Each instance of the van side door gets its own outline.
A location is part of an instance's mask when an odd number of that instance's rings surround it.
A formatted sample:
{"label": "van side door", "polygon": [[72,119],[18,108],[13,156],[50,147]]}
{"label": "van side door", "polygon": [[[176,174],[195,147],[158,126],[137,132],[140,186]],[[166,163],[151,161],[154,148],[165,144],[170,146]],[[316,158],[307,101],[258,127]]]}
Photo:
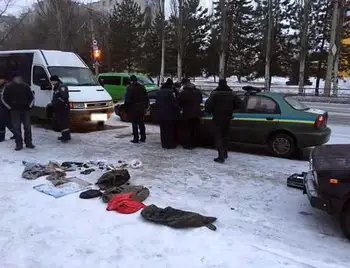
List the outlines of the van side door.
{"label": "van side door", "polygon": [[119,76],[108,76],[100,75],[98,79],[100,83],[111,96],[114,102],[115,101],[120,100],[124,98],[124,95],[122,90],[121,81],[121,77]]}
{"label": "van side door", "polygon": [[[38,116],[40,118],[46,118],[46,109],[47,105],[51,102],[52,98],[52,90],[50,87],[49,77],[46,70],[43,65],[34,64],[32,68],[32,84],[31,88],[35,93],[35,105],[32,112],[34,116]],[[46,85],[46,89],[41,89],[41,85]]]}

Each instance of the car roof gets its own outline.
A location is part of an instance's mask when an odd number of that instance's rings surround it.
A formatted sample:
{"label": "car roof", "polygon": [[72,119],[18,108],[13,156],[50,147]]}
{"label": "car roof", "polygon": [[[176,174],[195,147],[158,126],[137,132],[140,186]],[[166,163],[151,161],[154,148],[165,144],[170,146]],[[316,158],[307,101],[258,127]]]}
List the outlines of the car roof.
{"label": "car roof", "polygon": [[106,73],[101,73],[97,76],[102,76],[100,75],[107,76],[114,76],[129,77],[132,75],[134,75],[138,77],[146,77],[146,75],[138,73],[121,73],[113,72],[110,72]]}

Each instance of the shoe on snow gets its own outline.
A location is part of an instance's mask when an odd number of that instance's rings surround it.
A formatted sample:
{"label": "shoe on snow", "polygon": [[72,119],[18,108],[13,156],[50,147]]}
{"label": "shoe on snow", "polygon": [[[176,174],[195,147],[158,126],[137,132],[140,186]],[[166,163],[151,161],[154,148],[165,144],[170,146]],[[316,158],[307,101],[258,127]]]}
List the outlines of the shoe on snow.
{"label": "shoe on snow", "polygon": [[225,161],[225,159],[221,158],[217,157],[219,158],[215,158],[214,161],[218,163],[224,163]]}

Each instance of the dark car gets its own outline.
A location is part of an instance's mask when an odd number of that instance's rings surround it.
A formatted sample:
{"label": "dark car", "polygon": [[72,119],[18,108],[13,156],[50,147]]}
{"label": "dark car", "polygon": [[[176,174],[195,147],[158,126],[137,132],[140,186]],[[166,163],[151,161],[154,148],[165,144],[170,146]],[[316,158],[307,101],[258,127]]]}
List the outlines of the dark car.
{"label": "dark car", "polygon": [[308,194],[307,195],[312,207],[325,211],[331,215],[339,216],[342,230],[346,237],[350,239],[350,145],[326,145],[315,147],[310,153],[310,170],[304,178],[304,194]]}
{"label": "dark car", "polygon": [[[238,110],[234,112],[233,117],[230,123],[230,142],[261,145],[267,145],[271,153],[276,156],[288,158],[294,156],[295,152],[299,149],[320,145],[327,143],[331,134],[331,130],[327,126],[328,113],[324,111],[309,108],[295,99],[295,97],[273,92],[262,92],[261,89],[247,86],[243,88],[246,92],[242,91],[238,93],[244,105]],[[203,115],[201,118],[201,143],[210,145],[213,141],[214,129],[211,115],[204,113],[204,103],[208,97],[204,97],[203,105]],[[155,108],[154,104],[157,90],[153,91],[149,91],[150,102],[151,104],[146,116],[146,120],[150,122],[155,122]],[[123,103],[118,103],[115,108],[116,114],[120,117],[122,121],[129,121]]]}

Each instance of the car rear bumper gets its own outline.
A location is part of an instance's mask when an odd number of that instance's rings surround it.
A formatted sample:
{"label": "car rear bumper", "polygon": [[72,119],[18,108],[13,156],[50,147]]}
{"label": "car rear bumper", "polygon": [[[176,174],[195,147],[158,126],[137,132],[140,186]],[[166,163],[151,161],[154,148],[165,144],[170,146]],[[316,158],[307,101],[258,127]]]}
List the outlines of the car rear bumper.
{"label": "car rear bumper", "polygon": [[317,191],[317,190],[314,183],[312,172],[309,172],[305,175],[304,180],[304,194],[307,194],[307,196],[312,207],[315,208],[328,212],[330,215],[332,210],[330,201],[321,197]]}
{"label": "car rear bumper", "polygon": [[328,142],[330,138],[331,134],[331,128],[327,127],[321,131],[314,132],[308,133],[300,133],[296,134],[298,148],[304,148],[311,147],[324,144]]}
{"label": "car rear bumper", "polygon": [[71,109],[70,112],[70,117],[72,121],[91,121],[91,115],[94,114],[107,114],[107,119],[108,119],[112,116],[113,112],[113,107],[106,107],[108,108],[98,109],[88,109],[90,110],[82,109],[83,110]]}

